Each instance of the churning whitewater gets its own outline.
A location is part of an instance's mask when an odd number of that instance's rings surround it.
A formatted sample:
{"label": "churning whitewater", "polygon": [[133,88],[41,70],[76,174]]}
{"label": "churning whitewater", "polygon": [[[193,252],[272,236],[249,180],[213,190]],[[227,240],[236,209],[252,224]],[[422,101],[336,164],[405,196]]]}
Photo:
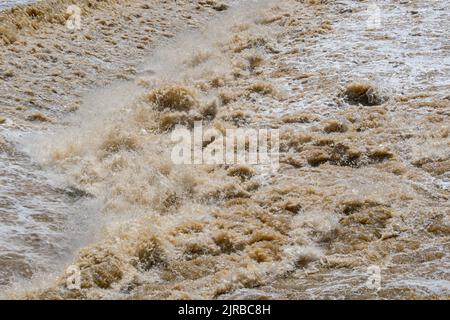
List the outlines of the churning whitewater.
{"label": "churning whitewater", "polygon": [[[450,22],[446,1],[385,1],[374,6],[372,1],[282,0],[238,1],[152,1],[136,0],[80,1],[82,29],[69,31],[65,23],[68,0],[45,0],[37,3],[0,12],[0,287],[4,297],[35,299],[344,299],[355,298],[396,299],[448,299],[450,295],[450,147],[449,128],[450,104]],[[268,140],[268,148],[277,149],[276,168],[256,163],[174,161],[174,132],[179,129],[195,138],[198,123],[203,129],[199,155],[213,146],[226,147],[220,137],[240,129],[278,133]],[[251,140],[243,142],[243,150],[251,149]]]}

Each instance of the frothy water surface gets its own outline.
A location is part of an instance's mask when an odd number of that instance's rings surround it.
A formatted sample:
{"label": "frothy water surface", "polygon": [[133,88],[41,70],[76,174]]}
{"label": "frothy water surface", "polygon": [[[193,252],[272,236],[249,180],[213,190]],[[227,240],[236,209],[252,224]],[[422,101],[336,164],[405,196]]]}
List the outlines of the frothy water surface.
{"label": "frothy water surface", "polygon": [[[263,54],[267,63],[258,73],[248,74],[248,83],[225,84],[234,91],[264,77],[270,79],[270,67],[284,67],[272,83],[292,94],[291,100],[254,97],[255,107],[242,97],[248,114],[257,116],[288,115],[315,105],[312,114],[322,120],[345,117],[353,120],[350,132],[328,133],[325,137],[309,130],[315,149],[306,140],[302,149],[328,151],[326,144],[342,142],[342,146],[356,147],[365,158],[367,143],[372,148],[388,145],[395,156],[392,161],[361,162],[354,168],[342,162],[339,167],[328,164],[315,168],[305,165],[299,169],[286,166],[277,178],[248,185],[219,168],[214,172],[193,168],[172,167],[164,152],[170,149],[164,136],[148,134],[159,124],[153,120],[164,116],[144,99],[130,99],[143,93],[128,88],[111,90],[93,100],[86,113],[78,113],[80,124],[72,123],[43,143],[30,142],[41,150],[50,142],[50,160],[45,169],[64,173],[82,189],[99,198],[111,223],[110,237],[85,250],[73,263],[83,267],[88,288],[79,298],[100,297],[185,297],[254,298],[264,296],[275,298],[367,298],[444,297],[449,295],[449,251],[445,215],[448,210],[447,174],[435,170],[423,171],[416,163],[429,157],[448,159],[445,136],[429,133],[442,131],[439,122],[445,116],[427,105],[445,110],[449,67],[446,31],[435,35],[434,30],[443,29],[447,22],[444,5],[436,2],[430,11],[423,5],[412,8],[391,2],[383,7],[383,28],[373,30],[365,28],[366,11],[360,2],[342,1],[335,6],[344,14],[333,16],[340,11],[322,12],[331,26],[316,30],[317,11],[295,7],[294,17],[302,16],[302,25],[284,25],[290,32],[271,40]],[[66,185],[60,186],[24,155],[3,153],[0,159],[1,194],[0,263],[10,273],[0,274],[6,285],[16,276],[28,278],[38,271],[51,271],[55,261],[61,261],[75,249],[73,232],[81,234],[75,223],[84,225],[77,213],[86,194]],[[239,40],[248,38],[257,44],[276,36],[246,16],[245,24],[236,29],[240,36],[229,39],[228,27],[237,22],[234,15],[230,22],[221,20],[219,32],[209,27],[207,35],[216,41],[209,43],[202,37],[187,37],[175,44],[177,48],[193,47],[212,52],[209,56],[192,49],[194,60],[170,48],[161,51],[161,58],[147,68],[156,74],[141,82],[158,84],[165,74],[173,75],[174,84],[184,78],[201,81],[216,72],[231,80],[224,50],[217,51],[216,40],[241,48]],[[411,104],[393,99],[383,107],[352,110],[353,106],[336,104],[336,86],[358,79],[369,79],[383,87],[389,95],[411,100]],[[367,287],[367,266],[379,266],[382,278],[380,292]],[[247,58],[234,49],[229,53],[232,58]],[[355,130],[363,120],[371,120],[364,130]],[[332,149],[333,155],[342,160],[341,149]],[[427,92],[423,101],[410,95]],[[53,291],[66,298],[64,288]],[[226,117],[230,107],[220,109]],[[190,60],[202,63],[185,64]],[[242,192],[240,184],[249,189]],[[373,118],[364,119],[368,112]]]}

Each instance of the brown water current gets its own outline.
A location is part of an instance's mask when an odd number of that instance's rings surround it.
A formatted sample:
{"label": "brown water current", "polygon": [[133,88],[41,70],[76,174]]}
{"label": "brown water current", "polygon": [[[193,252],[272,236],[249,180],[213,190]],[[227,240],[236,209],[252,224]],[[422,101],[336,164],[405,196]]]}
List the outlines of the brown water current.
{"label": "brown water current", "polygon": [[[4,43],[0,51],[0,267],[0,281],[5,297],[39,299],[206,299],[304,299],[448,299],[450,295],[450,153],[449,122],[450,108],[449,7],[445,1],[385,1],[374,7],[371,1],[268,0],[254,1],[112,1],[93,9],[87,2],[81,31],[69,31],[45,13],[32,29],[15,30],[14,38],[0,28]],[[276,173],[258,165],[175,165],[171,158],[171,134],[177,124],[192,130],[195,120],[219,132],[235,128],[271,128],[280,130],[280,166]],[[69,287],[70,267],[80,271],[80,288]],[[373,270],[380,281],[372,287]],[[7,17],[17,21],[20,12]],[[45,3],[37,6],[45,12]]]}

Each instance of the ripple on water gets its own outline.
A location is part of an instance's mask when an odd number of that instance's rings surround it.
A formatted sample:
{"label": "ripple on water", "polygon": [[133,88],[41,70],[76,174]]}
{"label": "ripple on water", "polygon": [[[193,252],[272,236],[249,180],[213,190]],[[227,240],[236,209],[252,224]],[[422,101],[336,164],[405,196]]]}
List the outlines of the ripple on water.
{"label": "ripple on water", "polygon": [[38,272],[49,271],[56,267],[55,261],[63,261],[76,245],[76,233],[80,231],[75,229],[72,221],[75,216],[71,214],[72,209],[78,208],[79,201],[62,190],[51,185],[43,173],[23,155],[17,154],[0,153],[0,287],[10,285],[20,279],[29,279]]}
{"label": "ripple on water", "polygon": [[0,11],[5,9],[13,7],[17,5],[25,4],[34,2],[38,2],[35,0],[2,0],[0,4]]}

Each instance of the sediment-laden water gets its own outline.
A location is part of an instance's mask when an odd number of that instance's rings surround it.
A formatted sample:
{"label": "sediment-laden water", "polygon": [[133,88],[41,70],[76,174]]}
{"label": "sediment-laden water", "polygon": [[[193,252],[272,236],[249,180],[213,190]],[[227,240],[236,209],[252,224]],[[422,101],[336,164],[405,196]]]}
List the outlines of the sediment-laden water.
{"label": "sediment-laden water", "polygon": [[11,8],[15,6],[24,4],[29,3],[36,2],[38,1],[28,0],[2,0],[2,2],[0,4],[0,10],[5,10],[3,9]]}
{"label": "sediment-laden water", "polygon": [[[106,15],[101,7],[90,14],[82,31],[67,34],[64,26],[25,33],[2,49],[2,102],[1,182],[0,264],[6,266],[0,276],[7,296],[35,298],[152,298],[156,299],[203,298],[233,299],[248,298],[353,298],[448,299],[450,295],[449,146],[450,75],[448,9],[445,1],[385,1],[375,8],[370,1],[284,1],[217,1],[171,4],[122,3],[130,15]],[[177,124],[192,129],[195,120],[219,133],[238,128],[268,128],[280,130],[280,166],[277,172],[268,172],[265,167],[246,165],[175,165],[171,159],[171,133]],[[68,265],[80,271],[80,288],[68,287]],[[20,71],[21,44],[32,55],[23,61],[40,72]],[[154,14],[174,16],[168,26]],[[56,44],[50,36],[53,32],[62,36]],[[44,61],[45,69],[34,65],[35,59]],[[197,28],[186,32],[186,20]],[[184,9],[183,18],[175,12]]]}

